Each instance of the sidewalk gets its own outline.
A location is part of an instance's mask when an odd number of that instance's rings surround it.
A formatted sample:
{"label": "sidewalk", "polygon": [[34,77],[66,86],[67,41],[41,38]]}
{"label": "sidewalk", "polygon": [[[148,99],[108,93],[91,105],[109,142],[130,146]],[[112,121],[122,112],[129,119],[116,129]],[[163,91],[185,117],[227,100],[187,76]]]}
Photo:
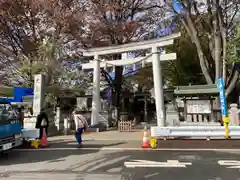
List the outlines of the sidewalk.
{"label": "sidewalk", "polygon": [[[83,140],[84,148],[90,150],[98,150],[104,148],[110,149],[115,148],[119,149],[134,148],[141,148],[141,143],[143,134],[143,130],[136,130],[132,132],[121,132],[110,130],[109,131],[101,132],[89,132],[84,134],[83,136]],[[76,141],[74,135],[72,134],[73,135],[58,136],[48,137],[48,139],[50,146],[49,148],[54,149],[75,149],[76,147]]]}
{"label": "sidewalk", "polygon": [[[96,132],[88,132],[83,134],[83,140],[87,140],[102,141],[141,141],[142,139],[143,134],[143,130],[136,130],[132,132],[122,132],[116,131],[110,130],[112,131]],[[66,135],[64,136],[60,136],[48,137],[49,141],[64,141],[73,140],[75,136],[71,135]]]}

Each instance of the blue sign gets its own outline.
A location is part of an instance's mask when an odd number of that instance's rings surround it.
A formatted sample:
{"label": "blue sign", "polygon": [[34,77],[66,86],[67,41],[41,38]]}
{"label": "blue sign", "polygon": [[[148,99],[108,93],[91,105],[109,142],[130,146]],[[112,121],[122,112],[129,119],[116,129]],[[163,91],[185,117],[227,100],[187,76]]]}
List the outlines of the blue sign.
{"label": "blue sign", "polygon": [[227,104],[226,102],[225,91],[224,83],[222,78],[219,78],[218,81],[218,85],[220,97],[221,108],[221,112],[223,117],[228,117]]}
{"label": "blue sign", "polygon": [[28,96],[33,95],[33,88],[25,88],[18,87],[14,88],[14,102],[22,102],[22,98],[25,96]]}

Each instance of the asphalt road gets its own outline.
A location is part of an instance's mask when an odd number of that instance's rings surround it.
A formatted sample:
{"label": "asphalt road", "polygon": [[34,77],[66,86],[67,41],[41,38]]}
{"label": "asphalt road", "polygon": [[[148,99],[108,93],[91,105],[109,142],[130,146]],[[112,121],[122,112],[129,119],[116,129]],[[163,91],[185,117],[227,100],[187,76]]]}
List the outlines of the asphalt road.
{"label": "asphalt road", "polygon": [[238,139],[226,140],[218,139],[220,140],[215,139],[208,141],[204,139],[203,140],[201,139],[198,140],[194,139],[184,139],[186,140],[180,139],[175,139],[173,140],[158,140],[158,148],[166,148],[187,149],[185,148],[194,149],[240,149],[240,140]]}
{"label": "asphalt road", "polygon": [[65,148],[60,149],[56,148],[49,148],[51,149],[27,150],[20,150],[12,151],[0,158],[0,179],[13,180],[27,180],[34,179],[38,180],[43,179],[76,180],[145,180],[158,180],[162,179],[167,180],[240,180],[240,150],[231,150],[228,152],[222,150],[218,151],[200,151],[194,150],[190,151],[182,150],[177,151],[171,150],[167,151],[161,150],[126,150],[120,149],[116,150],[86,149],[81,150],[72,148]]}

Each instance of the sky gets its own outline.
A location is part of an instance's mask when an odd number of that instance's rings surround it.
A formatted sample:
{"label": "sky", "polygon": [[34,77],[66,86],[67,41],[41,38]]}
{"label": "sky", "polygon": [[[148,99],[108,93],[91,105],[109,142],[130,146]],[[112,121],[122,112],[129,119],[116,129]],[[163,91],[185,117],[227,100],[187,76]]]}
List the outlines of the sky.
{"label": "sky", "polygon": [[181,10],[181,6],[178,0],[174,0],[174,9],[179,13]]}

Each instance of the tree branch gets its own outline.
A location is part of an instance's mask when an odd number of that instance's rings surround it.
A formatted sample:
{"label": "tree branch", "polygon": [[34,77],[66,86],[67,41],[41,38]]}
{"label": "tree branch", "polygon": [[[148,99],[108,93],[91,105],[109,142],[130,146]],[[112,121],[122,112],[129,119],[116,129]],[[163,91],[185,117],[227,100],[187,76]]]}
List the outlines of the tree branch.
{"label": "tree branch", "polygon": [[226,97],[228,97],[228,96],[232,91],[235,87],[237,81],[239,77],[239,72],[237,71],[235,71],[229,85],[226,90]]}
{"label": "tree branch", "polygon": [[189,30],[190,28],[191,34],[188,35],[191,37],[192,41],[196,46],[199,58],[201,68],[204,76],[208,84],[212,84],[213,82],[211,77],[208,71],[208,66],[206,64],[206,57],[204,55],[201,43],[200,44],[200,40],[197,34],[197,31],[195,27],[189,14],[186,15],[186,20],[188,24],[186,25],[185,26],[185,27],[188,26]]}

